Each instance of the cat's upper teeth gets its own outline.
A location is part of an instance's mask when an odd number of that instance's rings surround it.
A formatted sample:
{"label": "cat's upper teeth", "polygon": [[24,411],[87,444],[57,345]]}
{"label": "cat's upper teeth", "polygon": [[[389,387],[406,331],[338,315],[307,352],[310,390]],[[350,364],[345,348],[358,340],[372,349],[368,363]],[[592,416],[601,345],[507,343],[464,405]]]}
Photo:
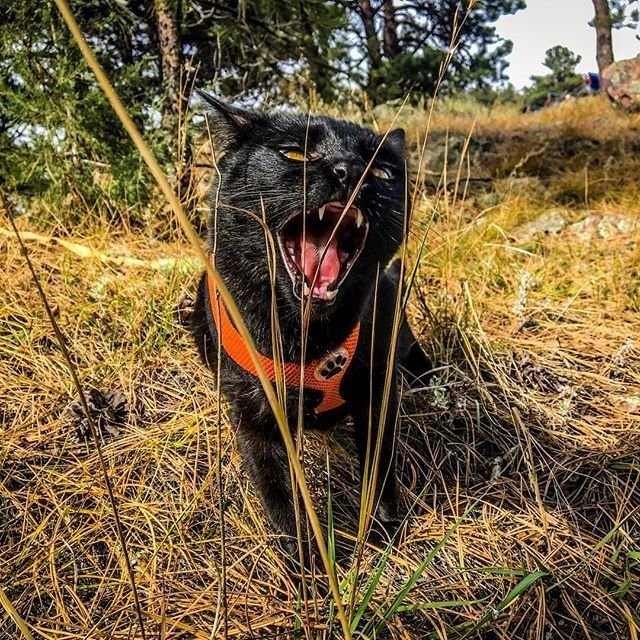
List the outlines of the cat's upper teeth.
{"label": "cat's upper teeth", "polygon": [[303,292],[304,296],[309,296],[311,293],[311,291],[308,285],[307,285],[305,281],[303,284]]}
{"label": "cat's upper teeth", "polygon": [[357,210],[356,225],[358,229],[361,227],[364,221],[363,215],[362,214],[360,210]]}
{"label": "cat's upper teeth", "polygon": [[320,221],[322,221],[324,216],[325,210],[325,204],[318,209],[318,216]]}

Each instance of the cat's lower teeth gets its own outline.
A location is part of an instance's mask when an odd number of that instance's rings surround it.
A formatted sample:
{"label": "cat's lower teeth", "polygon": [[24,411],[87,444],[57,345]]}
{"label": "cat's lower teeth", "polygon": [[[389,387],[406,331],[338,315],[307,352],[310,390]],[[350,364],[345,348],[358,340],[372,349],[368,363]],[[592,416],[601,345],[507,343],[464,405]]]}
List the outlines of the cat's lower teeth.
{"label": "cat's lower teeth", "polygon": [[304,297],[312,297],[318,299],[327,301],[331,301],[337,296],[338,290],[327,290],[325,286],[319,287],[314,286],[313,291],[309,287],[306,282],[302,282],[302,290]]}
{"label": "cat's lower teeth", "polygon": [[316,208],[309,209],[302,213],[293,215],[286,221],[278,232],[279,244],[285,266],[293,284],[293,293],[296,298],[331,305],[337,297],[338,287],[344,281],[364,247],[369,225],[367,217],[355,206],[336,201],[332,201]]}

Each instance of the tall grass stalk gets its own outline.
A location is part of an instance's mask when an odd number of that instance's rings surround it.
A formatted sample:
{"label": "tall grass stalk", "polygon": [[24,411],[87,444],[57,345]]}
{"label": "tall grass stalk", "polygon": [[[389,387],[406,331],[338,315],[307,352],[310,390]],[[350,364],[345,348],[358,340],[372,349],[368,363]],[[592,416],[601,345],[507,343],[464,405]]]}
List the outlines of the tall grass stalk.
{"label": "tall grass stalk", "polygon": [[217,289],[239,333],[247,346],[284,441],[290,464],[294,469],[296,481],[299,487],[316,539],[321,557],[328,576],[330,587],[336,600],[337,613],[342,625],[344,635],[347,640],[351,637],[349,626],[340,597],[334,569],[329,561],[322,530],[310,496],[302,467],[298,458],[285,413],[282,406],[279,402],[273,387],[262,366],[255,345],[239,310],[222,279],[212,265],[202,247],[199,239],[187,218],[178,199],[159,165],[134,124],[89,47],[76,22],[66,0],[55,0],[57,6],[88,64],[94,73],[102,89],[117,115],[138,149],[179,221],[182,228],[193,249],[200,258],[209,276],[214,280]]}
{"label": "tall grass stalk", "polygon": [[146,638],[143,616],[136,582],[128,549],[126,535],[121,520],[112,484],[102,450],[99,434],[89,407],[83,387],[63,336],[31,260],[27,249],[23,242],[12,215],[2,201],[3,207],[8,213],[8,217],[17,239],[41,301],[43,305],[70,374],[75,388],[94,443],[113,515],[118,539],[122,548],[126,572],[131,586],[138,623],[142,639]]}

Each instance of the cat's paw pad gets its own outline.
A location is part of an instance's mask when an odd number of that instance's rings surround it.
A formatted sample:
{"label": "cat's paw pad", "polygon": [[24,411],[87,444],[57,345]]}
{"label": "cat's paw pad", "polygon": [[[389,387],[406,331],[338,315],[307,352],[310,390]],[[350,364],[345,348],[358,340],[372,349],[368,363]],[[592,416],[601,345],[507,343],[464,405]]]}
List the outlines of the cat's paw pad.
{"label": "cat's paw pad", "polygon": [[195,299],[189,292],[185,292],[181,296],[174,311],[174,318],[177,324],[186,328],[190,327],[192,318],[195,308]]}

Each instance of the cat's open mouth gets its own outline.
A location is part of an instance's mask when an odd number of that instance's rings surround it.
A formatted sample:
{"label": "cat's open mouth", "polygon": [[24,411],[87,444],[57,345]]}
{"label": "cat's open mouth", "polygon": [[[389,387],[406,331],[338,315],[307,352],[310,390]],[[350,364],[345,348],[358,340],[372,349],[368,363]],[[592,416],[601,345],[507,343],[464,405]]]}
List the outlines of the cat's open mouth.
{"label": "cat's open mouth", "polygon": [[352,206],[344,213],[346,204],[332,200],[319,208],[295,215],[287,220],[277,234],[284,261],[292,281],[295,295],[300,298],[302,294],[315,300],[332,303],[336,296],[340,286],[347,276],[363,249],[369,226],[368,221],[358,207]]}

